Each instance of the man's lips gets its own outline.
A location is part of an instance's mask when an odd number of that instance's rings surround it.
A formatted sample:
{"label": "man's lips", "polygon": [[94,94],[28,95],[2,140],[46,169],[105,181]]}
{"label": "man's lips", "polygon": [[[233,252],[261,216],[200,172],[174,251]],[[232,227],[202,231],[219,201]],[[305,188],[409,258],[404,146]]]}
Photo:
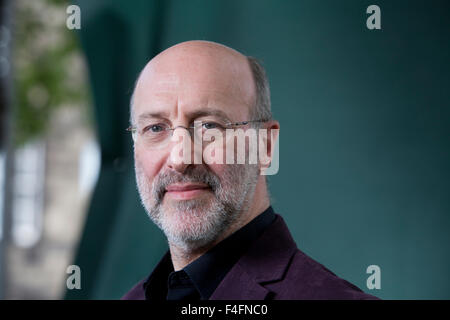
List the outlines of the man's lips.
{"label": "man's lips", "polygon": [[194,198],[202,194],[202,193],[210,191],[212,189],[208,185],[201,183],[178,183],[169,185],[166,189],[166,193],[172,197],[179,200],[185,200],[189,199]]}
{"label": "man's lips", "polygon": [[205,184],[201,183],[184,183],[182,184],[173,184],[169,185],[166,189],[167,192],[180,192],[193,190],[200,189],[205,189],[209,188],[209,186]]}

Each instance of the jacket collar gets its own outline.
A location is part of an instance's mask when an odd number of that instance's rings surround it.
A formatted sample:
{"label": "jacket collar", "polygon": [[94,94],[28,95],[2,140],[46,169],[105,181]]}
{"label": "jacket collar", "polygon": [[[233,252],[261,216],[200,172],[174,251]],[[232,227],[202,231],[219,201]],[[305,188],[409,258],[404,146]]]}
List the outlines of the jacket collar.
{"label": "jacket collar", "polygon": [[276,215],[276,219],[260,237],[251,245],[249,249],[237,262],[219,285],[210,298],[212,300],[263,300],[269,295],[270,291],[263,286],[264,283],[278,281],[282,279],[292,257],[296,253],[297,247],[288,229],[286,224],[281,216]]}

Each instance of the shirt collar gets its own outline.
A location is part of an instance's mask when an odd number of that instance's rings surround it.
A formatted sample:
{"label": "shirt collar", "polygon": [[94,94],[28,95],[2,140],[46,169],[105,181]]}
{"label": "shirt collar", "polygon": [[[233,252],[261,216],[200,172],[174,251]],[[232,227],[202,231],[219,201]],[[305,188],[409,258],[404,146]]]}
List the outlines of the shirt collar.
{"label": "shirt collar", "polygon": [[170,251],[168,250],[144,283],[143,286],[145,294],[146,300],[166,300],[167,292],[167,280],[170,273],[174,270],[173,265],[171,260]]}

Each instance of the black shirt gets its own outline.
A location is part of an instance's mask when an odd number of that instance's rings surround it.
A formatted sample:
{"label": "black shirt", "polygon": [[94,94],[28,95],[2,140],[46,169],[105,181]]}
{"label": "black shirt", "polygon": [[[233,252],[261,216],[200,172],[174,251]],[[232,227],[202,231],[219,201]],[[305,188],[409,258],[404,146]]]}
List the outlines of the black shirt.
{"label": "black shirt", "polygon": [[183,269],[178,271],[174,271],[169,251],[165,254],[163,258],[144,284],[146,299],[159,300],[207,300],[212,294],[226,275],[246,250],[252,242],[258,238],[262,233],[275,219],[275,214],[271,206],[246,225],[222,241]]}

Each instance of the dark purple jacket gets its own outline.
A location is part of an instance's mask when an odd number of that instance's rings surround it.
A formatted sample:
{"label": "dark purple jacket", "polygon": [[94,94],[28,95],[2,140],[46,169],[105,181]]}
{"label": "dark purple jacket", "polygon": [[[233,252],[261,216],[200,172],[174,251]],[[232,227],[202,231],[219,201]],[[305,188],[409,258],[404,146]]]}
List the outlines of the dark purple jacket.
{"label": "dark purple jacket", "polygon": [[[261,300],[265,299],[284,300],[317,299],[378,299],[365,293],[357,287],[338,277],[333,273],[298,249],[282,217],[276,214],[276,219],[250,247],[248,251],[241,257],[228,273],[216,289],[210,298],[212,300]],[[146,278],[137,284],[121,298],[127,300],[145,300],[145,293],[143,287]]]}

